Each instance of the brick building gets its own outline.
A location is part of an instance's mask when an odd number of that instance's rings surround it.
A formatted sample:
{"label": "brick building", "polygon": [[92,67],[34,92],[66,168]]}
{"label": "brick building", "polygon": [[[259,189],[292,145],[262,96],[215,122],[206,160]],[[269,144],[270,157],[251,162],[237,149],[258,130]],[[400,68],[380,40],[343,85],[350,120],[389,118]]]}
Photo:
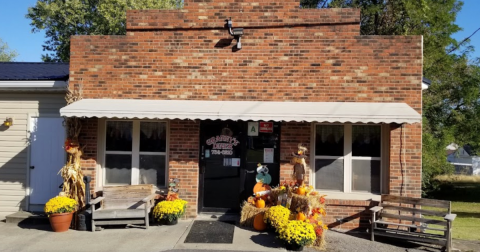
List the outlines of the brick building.
{"label": "brick building", "polygon": [[[83,165],[85,172],[93,177],[92,186],[95,191],[101,191],[104,185],[152,183],[163,189],[169,178],[181,178],[181,197],[189,202],[188,217],[194,217],[200,212],[238,210],[241,200],[252,191],[255,174],[249,173],[260,163],[267,165],[273,178],[272,185],[291,178],[292,171],[291,158],[299,143],[309,146],[307,182],[327,196],[327,221],[331,227],[356,228],[364,221],[368,222],[368,207],[383,193],[419,197],[421,193],[422,36],[360,36],[360,9],[299,9],[299,0],[272,1],[246,0],[186,0],[181,10],[136,10],[127,12],[127,34],[123,36],[73,36],[71,42],[70,85],[81,87],[84,99],[60,110],[63,116],[76,116],[84,118],[80,142],[86,146]],[[242,37],[230,36],[226,20],[231,17],[233,28],[244,28]]]}

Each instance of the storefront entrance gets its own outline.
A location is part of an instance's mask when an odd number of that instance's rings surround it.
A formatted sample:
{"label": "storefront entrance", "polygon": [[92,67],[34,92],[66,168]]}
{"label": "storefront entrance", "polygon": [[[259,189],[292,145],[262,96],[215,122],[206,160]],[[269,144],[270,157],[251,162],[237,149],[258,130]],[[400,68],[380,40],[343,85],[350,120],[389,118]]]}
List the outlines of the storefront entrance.
{"label": "storefront entrance", "polygon": [[200,140],[200,176],[199,211],[204,212],[219,212],[238,211],[242,202],[253,194],[252,189],[256,182],[255,180],[257,164],[267,165],[272,179],[271,185],[275,186],[279,184],[280,148],[280,123],[268,122],[255,122],[213,121],[208,120],[201,123]]}

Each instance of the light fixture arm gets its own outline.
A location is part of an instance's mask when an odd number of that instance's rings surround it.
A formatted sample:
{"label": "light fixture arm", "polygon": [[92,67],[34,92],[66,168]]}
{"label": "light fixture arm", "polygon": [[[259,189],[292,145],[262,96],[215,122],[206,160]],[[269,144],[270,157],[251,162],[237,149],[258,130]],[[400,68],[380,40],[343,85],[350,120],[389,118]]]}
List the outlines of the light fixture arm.
{"label": "light fixture arm", "polygon": [[228,20],[227,18],[227,26],[229,34],[234,37],[237,41],[237,49],[241,49],[242,48],[241,43],[241,37],[243,34],[243,28],[232,28],[232,23],[231,16]]}
{"label": "light fixture arm", "polygon": [[230,35],[234,36],[232,30],[232,23],[231,16],[227,21],[228,30]]}

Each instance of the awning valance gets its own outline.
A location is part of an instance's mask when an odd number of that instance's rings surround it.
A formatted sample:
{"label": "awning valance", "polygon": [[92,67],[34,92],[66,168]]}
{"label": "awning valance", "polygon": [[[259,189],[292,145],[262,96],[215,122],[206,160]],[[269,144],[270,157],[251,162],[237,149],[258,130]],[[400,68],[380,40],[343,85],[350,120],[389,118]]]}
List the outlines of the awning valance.
{"label": "awning valance", "polygon": [[60,109],[61,116],[72,117],[124,118],[155,119],[174,119],[227,120],[280,121],[333,122],[343,123],[347,122],[356,123],[416,123],[421,122],[421,115],[408,105],[404,103],[373,103],[351,102],[279,102],[257,101],[217,101],[195,100],[145,100],[123,99],[83,99]]}

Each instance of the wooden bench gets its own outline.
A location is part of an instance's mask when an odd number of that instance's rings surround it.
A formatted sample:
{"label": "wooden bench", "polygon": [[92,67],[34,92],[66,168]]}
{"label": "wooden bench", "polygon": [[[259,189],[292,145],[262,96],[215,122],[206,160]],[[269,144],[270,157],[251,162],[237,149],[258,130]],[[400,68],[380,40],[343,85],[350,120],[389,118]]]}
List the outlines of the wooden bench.
{"label": "wooden bench", "polygon": [[[113,225],[136,224],[144,224],[147,229],[149,226],[149,214],[154,202],[155,192],[153,185],[149,184],[145,184],[141,185],[113,186],[105,186],[103,189],[103,196],[90,201],[92,217],[92,232],[95,232],[95,225]],[[101,206],[99,209],[95,209],[95,205],[101,202]]]}
{"label": "wooden bench", "polygon": [[[447,251],[451,251],[451,237],[452,223],[457,214],[451,214],[451,205],[450,201],[428,199],[404,197],[389,195],[382,195],[380,205],[371,208],[372,213],[371,222],[371,240],[374,241],[375,235],[397,238],[414,241],[435,244],[443,246]],[[428,206],[428,209],[422,209],[422,206]]]}

